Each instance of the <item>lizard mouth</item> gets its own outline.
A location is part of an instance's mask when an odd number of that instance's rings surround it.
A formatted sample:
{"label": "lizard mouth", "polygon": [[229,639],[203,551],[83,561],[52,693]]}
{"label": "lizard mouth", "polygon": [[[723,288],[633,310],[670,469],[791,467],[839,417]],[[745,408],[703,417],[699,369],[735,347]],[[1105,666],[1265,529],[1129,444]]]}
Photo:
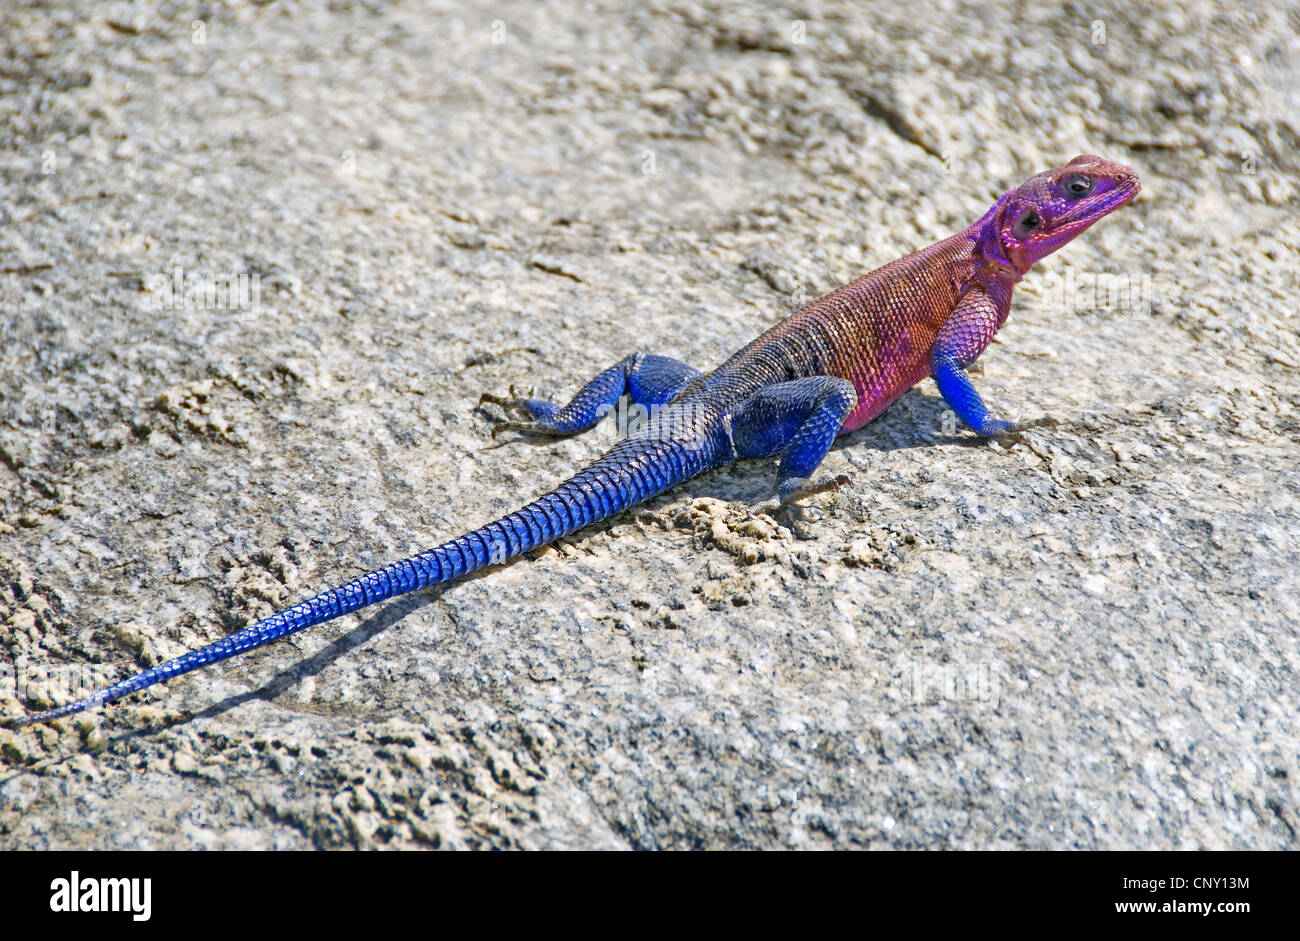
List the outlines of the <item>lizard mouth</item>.
{"label": "lizard mouth", "polygon": [[1121,180],[1115,188],[1080,205],[1072,211],[1064,215],[1059,221],[1066,224],[1082,219],[1096,219],[1132,201],[1140,191],[1140,183],[1135,175]]}

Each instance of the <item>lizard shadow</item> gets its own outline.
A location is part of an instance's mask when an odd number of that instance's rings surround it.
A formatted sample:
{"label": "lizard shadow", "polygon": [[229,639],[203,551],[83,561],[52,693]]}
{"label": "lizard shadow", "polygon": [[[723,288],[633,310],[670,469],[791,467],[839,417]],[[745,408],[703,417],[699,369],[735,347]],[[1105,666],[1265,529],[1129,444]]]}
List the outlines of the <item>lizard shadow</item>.
{"label": "lizard shadow", "polygon": [[451,582],[395,599],[314,654],[295,661],[258,686],[226,697],[191,714],[181,716],[144,728],[122,733],[110,739],[110,744],[126,742],[138,736],[151,734],[166,728],[186,725],[197,719],[215,718],[243,704],[257,700],[271,702],[297,685],[304,679],[316,676],[340,659],[398,623],[414,612],[438,601],[444,592],[459,582]]}
{"label": "lizard shadow", "polygon": [[[314,676],[418,610],[438,601],[444,592],[462,582],[489,576],[499,568],[516,565],[530,557],[528,553],[499,565],[491,566],[461,579],[394,600],[319,651],[288,666],[258,687],[234,694],[191,714],[178,716],[118,734],[107,740],[105,749],[203,718],[212,719],[253,700],[273,701],[306,678]],[[878,452],[949,445],[986,447],[986,440],[958,431],[946,434],[948,405],[941,397],[911,390],[893,404],[884,415],[854,432],[837,438],[830,451],[839,452],[863,448]],[[686,497],[711,497],[727,501],[754,503],[772,495],[773,460],[744,460],[686,482],[644,504],[651,508]],[[577,542],[617,522],[622,513],[565,538]],[[556,439],[519,437],[518,442],[540,447]],[[84,746],[65,756],[48,760],[57,764],[89,749]],[[850,458],[850,463],[861,470],[868,470]]]}
{"label": "lizard shadow", "polygon": [[[228,696],[193,713],[166,717],[141,727],[114,734],[93,748],[86,743],[63,754],[44,758],[27,767],[13,769],[13,773],[0,778],[0,787],[24,774],[38,772],[67,762],[80,754],[111,751],[115,746],[126,745],[137,739],[147,737],[168,729],[187,725],[198,719],[217,717],[240,705],[256,700],[271,701],[292,688],[305,678],[317,675],[341,658],[399,622],[415,611],[437,601],[445,590],[458,583],[452,582],[394,600],[319,651],[304,659],[297,660],[257,687]],[[111,705],[108,710],[100,713],[103,718],[110,718],[114,709]]]}
{"label": "lizard shadow", "polygon": [[[194,713],[118,735],[110,741],[114,744],[203,718],[214,718],[253,700],[271,701],[287,692],[306,678],[316,676],[340,659],[420,609],[438,601],[444,592],[463,582],[490,576],[495,570],[523,563],[532,553],[525,553],[500,565],[490,566],[455,581],[398,598],[311,656],[296,661],[259,686],[229,696]],[[837,438],[830,449],[837,452],[866,446],[872,451],[885,452],[950,443],[983,447],[982,439],[931,434],[927,429],[940,429],[948,406],[941,397],[910,390],[882,416],[859,430]],[[683,498],[712,497],[726,501],[755,502],[772,494],[772,460],[744,460],[686,482],[643,504],[651,508]],[[616,523],[625,514],[618,514],[564,538],[575,543]],[[550,436],[520,436],[513,441],[541,448],[557,440]],[[507,442],[495,442],[487,447],[495,450]]]}

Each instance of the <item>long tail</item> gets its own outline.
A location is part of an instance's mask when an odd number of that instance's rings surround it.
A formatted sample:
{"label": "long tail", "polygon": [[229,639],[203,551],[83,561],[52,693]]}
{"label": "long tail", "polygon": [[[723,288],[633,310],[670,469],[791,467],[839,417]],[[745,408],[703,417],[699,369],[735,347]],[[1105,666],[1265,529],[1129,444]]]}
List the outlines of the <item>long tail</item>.
{"label": "long tail", "polygon": [[414,591],[453,580],[490,565],[503,562],[634,506],[726,460],[721,454],[726,448],[714,433],[707,441],[642,437],[624,439],[592,465],[519,510],[446,543],[361,576],[272,615],[236,633],[144,671],[75,702],[21,718],[2,720],[0,724],[13,728],[60,718],[101,705],[199,668],[223,660],[348,613]]}

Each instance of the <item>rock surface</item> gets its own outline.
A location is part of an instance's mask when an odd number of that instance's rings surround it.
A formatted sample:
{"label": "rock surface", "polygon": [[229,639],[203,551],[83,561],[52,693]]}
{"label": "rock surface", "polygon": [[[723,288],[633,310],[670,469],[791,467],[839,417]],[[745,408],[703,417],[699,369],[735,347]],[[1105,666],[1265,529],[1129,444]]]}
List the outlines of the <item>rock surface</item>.
{"label": "rock surface", "polygon": [[[926,382],[830,454],[824,470],[852,476],[852,487],[812,501],[804,518],[756,510],[774,483],[766,461],[710,475],[526,560],[313,630],[80,720],[0,734],[0,848],[607,847],[1296,848],[1300,726],[1300,342],[1297,338],[1300,255],[1300,17],[1275,4],[1190,3],[1100,18],[1028,5],[802,3],[786,5],[456,3],[343,2],[215,6],[199,21],[188,3],[56,4],[0,10],[0,595],[0,713],[12,715],[215,639],[308,594],[484,522],[553,484],[613,441],[611,429],[563,442],[491,444],[479,394],[517,383],[556,397],[636,348],[709,366],[808,299],[968,224],[1007,186],[1084,151],[1135,165],[1145,194],[1029,275],[976,383],[1004,414],[1061,420],[1011,448],[975,443]],[[220,288],[242,274],[252,309],[239,309]]]}

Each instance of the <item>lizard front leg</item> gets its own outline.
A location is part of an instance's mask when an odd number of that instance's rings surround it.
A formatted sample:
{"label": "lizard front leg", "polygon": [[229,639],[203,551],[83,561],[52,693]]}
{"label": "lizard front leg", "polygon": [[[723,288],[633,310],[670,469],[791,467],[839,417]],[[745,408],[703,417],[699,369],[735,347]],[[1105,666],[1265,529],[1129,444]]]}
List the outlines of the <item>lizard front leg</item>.
{"label": "lizard front leg", "polygon": [[967,371],[987,346],[1005,318],[1009,297],[1001,306],[982,290],[976,288],[965,294],[939,332],[931,353],[932,376],[942,396],[955,413],[980,436],[1003,439],[1015,436],[1019,431],[1035,425],[1052,423],[1052,419],[1044,418],[1022,424],[994,417],[972,384]]}
{"label": "lizard front leg", "polygon": [[781,455],[778,471],[778,495],[780,504],[784,505],[799,497],[847,483],[847,478],[841,477],[809,486],[809,480],[825,456],[847,417],[857,404],[857,393],[852,383],[842,378],[817,376],[775,384],[760,390],[738,405],[732,417],[732,436],[738,457],[748,458]]}
{"label": "lizard front leg", "polygon": [[665,356],[636,352],[590,380],[565,406],[548,400],[517,397],[500,397],[485,393],[479,401],[500,405],[508,414],[513,411],[521,414],[522,420],[508,420],[493,427],[492,437],[509,430],[567,436],[581,433],[593,428],[626,394],[634,404],[649,408],[663,405],[670,401],[691,381],[700,375],[698,370],[677,360]]}

